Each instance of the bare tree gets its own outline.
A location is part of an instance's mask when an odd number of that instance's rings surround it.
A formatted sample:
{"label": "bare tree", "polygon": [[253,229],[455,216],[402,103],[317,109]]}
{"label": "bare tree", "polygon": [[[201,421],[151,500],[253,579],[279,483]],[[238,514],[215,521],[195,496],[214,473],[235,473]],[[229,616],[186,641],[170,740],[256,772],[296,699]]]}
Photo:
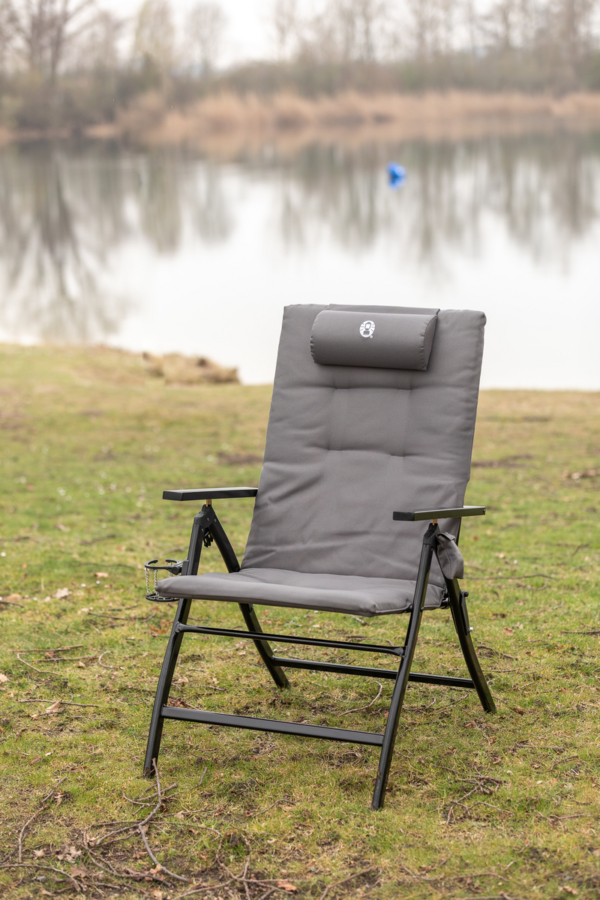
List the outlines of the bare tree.
{"label": "bare tree", "polygon": [[136,26],[134,50],[139,57],[151,59],[162,72],[167,72],[172,67],[175,56],[175,29],[171,4],[168,0],[145,0],[138,13]]}
{"label": "bare tree", "polygon": [[571,89],[576,86],[581,65],[585,55],[592,47],[594,18],[598,3],[594,0],[550,0],[550,13],[553,24],[553,43],[556,49],[556,56],[561,72],[560,87]]}
{"label": "bare tree", "polygon": [[88,30],[82,40],[75,42],[68,58],[67,65],[71,65],[78,70],[91,70],[97,68],[114,71],[120,66],[119,41],[127,21],[117,17],[111,12],[102,10],[98,12],[92,19]]}
{"label": "bare tree", "polygon": [[407,8],[410,18],[410,30],[414,47],[413,51],[419,61],[424,62],[435,56],[439,52],[440,13],[438,0],[407,0]]}
{"label": "bare tree", "polygon": [[227,17],[218,3],[207,0],[198,1],[188,15],[186,28],[188,53],[191,63],[201,67],[204,77],[209,77],[216,67],[222,50],[223,40],[227,24]]}
{"label": "bare tree", "polygon": [[54,82],[70,45],[78,37],[89,27],[91,13],[95,6],[95,0],[2,0],[2,5],[5,9],[14,31],[15,52],[21,56],[29,70],[34,71]]}
{"label": "bare tree", "polygon": [[277,55],[280,59],[284,59],[292,54],[297,45],[301,25],[298,0],[274,0],[271,10],[271,25],[275,41]]}
{"label": "bare tree", "polygon": [[389,5],[382,0],[335,0],[323,4],[317,13],[302,20],[298,17],[295,22],[295,31],[298,41],[300,55],[327,62],[336,61],[345,63],[358,62],[373,62],[381,59],[389,41],[386,32],[391,21]]}
{"label": "bare tree", "polygon": [[0,74],[5,72],[8,68],[15,32],[14,21],[12,11],[6,3],[0,3]]}

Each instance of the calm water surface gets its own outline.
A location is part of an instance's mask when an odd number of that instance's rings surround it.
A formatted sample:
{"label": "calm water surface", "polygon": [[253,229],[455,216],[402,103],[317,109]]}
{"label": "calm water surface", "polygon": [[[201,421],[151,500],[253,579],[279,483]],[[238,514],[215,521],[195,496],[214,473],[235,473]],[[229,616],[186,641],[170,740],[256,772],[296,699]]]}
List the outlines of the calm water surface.
{"label": "calm water surface", "polygon": [[[128,152],[105,146],[10,146],[0,151],[0,341],[102,343],[137,350],[207,355],[227,366],[238,366],[244,383],[272,381],[282,308],[291,303],[398,304],[483,309],[488,317],[483,383],[487,387],[600,389],[600,133],[489,138],[435,143],[412,141],[392,146],[333,147],[313,145],[286,155],[269,146],[224,163],[175,151]],[[393,193],[386,184],[385,164],[393,159],[405,164],[410,177],[402,190]]]}

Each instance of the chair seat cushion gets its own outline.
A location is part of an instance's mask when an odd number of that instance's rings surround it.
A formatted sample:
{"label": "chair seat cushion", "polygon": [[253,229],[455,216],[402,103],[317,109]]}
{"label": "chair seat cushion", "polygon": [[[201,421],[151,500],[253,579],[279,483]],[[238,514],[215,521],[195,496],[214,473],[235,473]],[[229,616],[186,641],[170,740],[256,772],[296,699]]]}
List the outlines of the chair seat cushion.
{"label": "chair seat cushion", "polygon": [[[158,582],[158,593],[164,597],[201,599],[251,603],[370,616],[404,612],[412,608],[415,582],[384,578],[303,573],[279,569],[257,568],[245,568],[236,573],[211,573],[195,576],[183,576],[168,578]],[[429,585],[426,597],[426,608],[439,608],[443,595],[442,589]]]}

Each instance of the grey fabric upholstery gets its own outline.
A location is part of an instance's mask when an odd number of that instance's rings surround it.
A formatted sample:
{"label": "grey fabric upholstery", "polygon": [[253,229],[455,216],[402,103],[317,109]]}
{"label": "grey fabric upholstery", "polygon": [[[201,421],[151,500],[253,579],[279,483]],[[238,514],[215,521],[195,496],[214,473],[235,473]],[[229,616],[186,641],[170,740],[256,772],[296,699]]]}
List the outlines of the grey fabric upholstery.
{"label": "grey fabric upholstery", "polygon": [[[219,573],[171,578],[158,583],[159,591],[163,596],[242,602],[363,615],[367,617],[405,611],[412,606],[414,583],[384,578],[299,573],[276,569],[263,569],[243,568],[241,572],[228,574]],[[429,587],[426,600],[426,609],[440,606],[442,592],[439,588]]]}
{"label": "grey fabric upholstery", "polygon": [[441,569],[445,577],[451,580],[455,578],[463,579],[464,575],[464,559],[457,545],[455,536],[451,534],[440,532],[437,536],[437,542],[436,555]]}
{"label": "grey fabric upholstery", "polygon": [[317,315],[311,331],[311,352],[315,363],[322,365],[333,365],[415,370],[427,370],[437,322],[437,313],[409,314],[372,313],[367,316],[361,311],[324,310]]}
{"label": "grey fabric upholstery", "polygon": [[[469,475],[483,346],[485,317],[482,312],[440,310],[427,371],[317,365],[312,359],[309,340],[316,316],[325,309],[356,312],[356,307],[301,305],[285,308],[262,474],[241,574],[192,576],[159,582],[160,593],[171,590],[171,582],[178,582],[175,596],[194,578],[190,596],[271,603],[276,594],[286,604],[326,609],[324,589],[315,583],[312,598],[308,597],[309,583],[303,576],[337,576],[364,579],[347,591],[344,609],[362,611],[365,605],[381,612],[404,608],[404,586],[415,581],[426,522],[393,522],[392,515],[396,509],[450,508],[462,506]],[[436,310],[364,306],[359,312],[365,319],[379,312],[436,314]],[[386,607],[386,601],[375,599],[375,582],[391,586],[396,583],[398,606]],[[438,601],[445,581],[435,558],[430,575],[430,598]],[[460,519],[440,521],[440,529],[456,537]],[[289,602],[302,593],[302,603]]]}

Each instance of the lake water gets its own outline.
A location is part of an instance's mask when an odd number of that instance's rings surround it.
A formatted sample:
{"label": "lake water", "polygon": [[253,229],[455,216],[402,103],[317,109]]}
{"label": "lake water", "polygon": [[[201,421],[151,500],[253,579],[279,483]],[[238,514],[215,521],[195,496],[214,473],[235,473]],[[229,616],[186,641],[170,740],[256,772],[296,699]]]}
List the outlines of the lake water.
{"label": "lake water", "polygon": [[[554,134],[348,146],[310,145],[291,151],[268,146],[221,161],[172,149],[134,152],[103,145],[12,145],[0,150],[0,340],[25,343],[52,342],[103,343],[130,349],[205,355],[227,366],[237,366],[245,384],[272,381],[283,306],[296,303],[382,304],[484,309],[488,318],[483,378],[484,387],[600,389],[600,134]],[[404,164],[409,174],[404,188],[394,192],[387,186],[386,165],[392,159]]]}

